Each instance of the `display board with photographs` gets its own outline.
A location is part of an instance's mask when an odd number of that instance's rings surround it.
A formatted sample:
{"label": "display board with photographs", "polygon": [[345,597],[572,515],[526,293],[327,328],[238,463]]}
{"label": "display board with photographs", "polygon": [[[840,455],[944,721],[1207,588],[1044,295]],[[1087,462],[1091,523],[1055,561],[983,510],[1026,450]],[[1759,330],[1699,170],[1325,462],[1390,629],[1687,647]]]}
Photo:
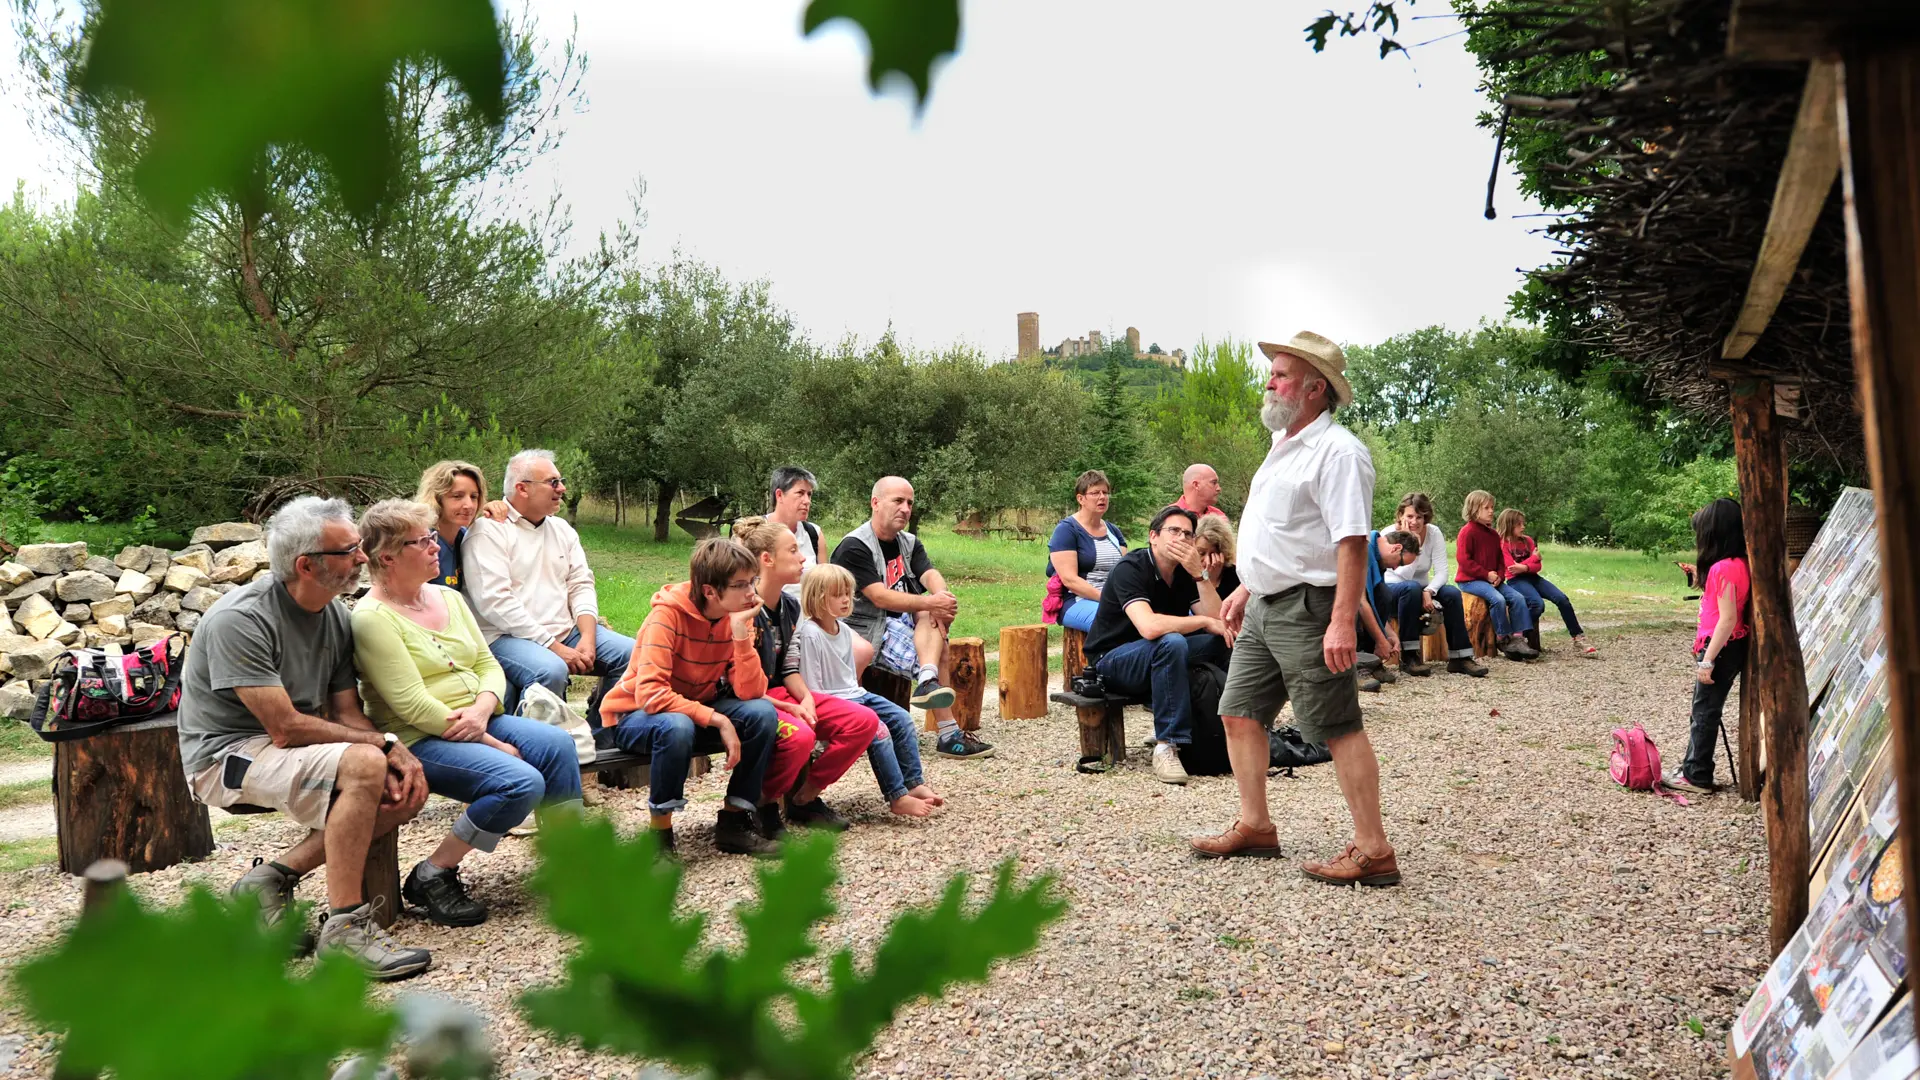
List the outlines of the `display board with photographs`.
{"label": "display board with photographs", "polygon": [[1794,603],[1812,706],[1808,748],[1809,828],[1815,865],[1809,884],[1812,910],[1737,1017],[1730,1038],[1735,1076],[1763,1080],[1911,1080],[1920,1077],[1910,1002],[1903,996],[1908,964],[1900,834],[1888,733],[1885,636],[1880,614],[1878,549],[1871,492],[1852,488],[1844,492],[1793,578]]}

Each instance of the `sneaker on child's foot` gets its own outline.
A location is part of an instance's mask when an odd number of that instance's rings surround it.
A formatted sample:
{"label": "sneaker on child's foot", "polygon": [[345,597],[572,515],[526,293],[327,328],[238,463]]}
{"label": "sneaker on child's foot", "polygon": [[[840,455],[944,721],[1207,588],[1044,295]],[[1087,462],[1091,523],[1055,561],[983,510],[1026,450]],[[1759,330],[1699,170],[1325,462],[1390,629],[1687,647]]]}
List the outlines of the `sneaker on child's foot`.
{"label": "sneaker on child's foot", "polygon": [[1185,785],[1191,780],[1178,755],[1178,748],[1172,744],[1162,742],[1155,745],[1152,754],[1152,768],[1155,778],[1161,782],[1172,785]]}
{"label": "sneaker on child's foot", "polygon": [[950,707],[957,698],[953,690],[941,684],[937,678],[930,677],[919,682],[910,700],[914,707],[926,710],[930,710]]}
{"label": "sneaker on child's foot", "polygon": [[1583,635],[1574,635],[1572,639],[1580,656],[1598,659],[1598,649]]}
{"label": "sneaker on child's foot", "polygon": [[1687,779],[1681,770],[1675,769],[1663,776],[1661,782],[1664,786],[1685,792],[1701,795],[1715,794],[1718,790],[1718,786],[1710,781],[1706,785],[1697,784]]}
{"label": "sneaker on child's foot", "polygon": [[402,897],[406,902],[424,910],[432,922],[442,926],[463,927],[478,925],[486,921],[488,914],[486,907],[471,897],[460,877],[458,868],[442,869],[424,860],[412,869],[402,887]]}
{"label": "sneaker on child's foot", "polygon": [[403,947],[374,920],[372,905],[364,903],[354,909],[329,916],[325,921],[319,934],[319,949],[322,953],[338,952],[359,962],[368,976],[381,981],[404,978],[425,971],[432,963],[429,950]]}
{"label": "sneaker on child's foot", "polygon": [[805,803],[793,802],[789,796],[786,806],[786,816],[794,826],[824,829],[837,832],[846,831],[850,826],[848,820],[819,797]]}
{"label": "sneaker on child's foot", "polygon": [[762,856],[778,855],[780,844],[765,837],[757,829],[754,815],[746,811],[730,808],[721,810],[717,815],[714,836],[715,845],[721,852]]}
{"label": "sneaker on child's foot", "polygon": [[960,760],[992,757],[994,752],[992,746],[978,739],[968,732],[958,731],[953,736],[940,738],[936,744],[936,752],[941,756]]}

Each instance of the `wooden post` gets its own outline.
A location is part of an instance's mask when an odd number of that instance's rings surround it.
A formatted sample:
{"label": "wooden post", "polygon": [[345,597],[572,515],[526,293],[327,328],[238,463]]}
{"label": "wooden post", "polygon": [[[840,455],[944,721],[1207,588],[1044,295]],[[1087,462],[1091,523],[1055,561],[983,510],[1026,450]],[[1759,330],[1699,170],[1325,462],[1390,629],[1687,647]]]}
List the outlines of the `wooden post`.
{"label": "wooden post", "polygon": [[193,799],[182,772],[175,714],[166,714],[155,719],[113,728],[92,737],[56,743],[53,775],[60,869],[78,875],[102,858],[123,860],[132,872],[154,871],[211,854],[214,848],[208,809]]}
{"label": "wooden post", "polygon": [[1043,624],[1002,627],[1000,639],[999,696],[1001,719],[1030,719],[1046,716],[1048,686],[1047,627]]}
{"label": "wooden post", "polygon": [[1077,706],[1076,711],[1083,757],[1099,756],[1108,766],[1125,761],[1126,749],[1124,729],[1124,709],[1117,704],[1102,704]]}
{"label": "wooden post", "polygon": [[1061,690],[1071,690],[1072,679],[1082,673],[1086,665],[1084,650],[1086,636],[1085,632],[1062,626],[1063,652]]}
{"label": "wooden post", "polygon": [[370,843],[363,870],[363,895],[373,907],[376,922],[383,928],[390,928],[398,920],[402,903],[399,865],[398,828],[376,837]]}
{"label": "wooden post", "polygon": [[1764,770],[1762,766],[1766,735],[1756,676],[1756,653],[1749,651],[1742,673],[1739,700],[1740,714],[1736,736],[1739,757],[1735,778],[1738,795],[1744,802],[1757,802],[1761,797]]}
{"label": "wooden post", "polygon": [[110,901],[115,895],[124,890],[129,869],[126,863],[116,859],[102,859],[89,866],[83,874],[84,883],[82,914],[94,911]]}
{"label": "wooden post", "polygon": [[1913,836],[1920,823],[1920,629],[1913,616],[1920,593],[1908,544],[1920,524],[1920,442],[1907,427],[1920,412],[1920,41],[1864,37],[1878,46],[1852,49],[1844,55],[1840,121],[1854,358],[1878,520],[1888,664],[1889,721],[1901,827],[1909,957],[1920,957],[1920,848]]}
{"label": "wooden post", "polygon": [[1741,716],[1742,726],[1766,719],[1768,765],[1762,798],[1769,853],[1771,943],[1775,953],[1786,946],[1807,915],[1807,883],[1810,867],[1806,746],[1809,720],[1809,701],[1786,564],[1786,507],[1787,473],[1784,443],[1776,426],[1772,383],[1763,377],[1743,376],[1730,381],[1732,423],[1751,581],[1752,669],[1765,674],[1755,685],[1756,717]]}
{"label": "wooden post", "polygon": [[963,731],[979,730],[986,682],[986,669],[984,641],[977,637],[951,638],[948,643],[947,658],[956,700],[952,708],[953,715]]}

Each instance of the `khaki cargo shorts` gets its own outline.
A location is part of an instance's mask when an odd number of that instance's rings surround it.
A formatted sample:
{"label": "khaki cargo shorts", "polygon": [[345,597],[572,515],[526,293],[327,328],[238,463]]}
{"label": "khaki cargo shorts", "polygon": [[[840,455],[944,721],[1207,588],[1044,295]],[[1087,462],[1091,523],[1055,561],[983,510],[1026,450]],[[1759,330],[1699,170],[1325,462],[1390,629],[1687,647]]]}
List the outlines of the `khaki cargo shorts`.
{"label": "khaki cargo shorts", "polygon": [[280,811],[312,830],[324,830],[341,759],[350,743],[330,743],[288,748],[274,747],[270,736],[253,737],[229,749],[216,763],[189,777],[189,785],[195,797],[207,806],[221,808],[247,803]]}
{"label": "khaki cargo shorts", "polygon": [[1254,596],[1246,607],[1241,635],[1235,642],[1219,707],[1222,716],[1249,717],[1270,728],[1283,705],[1292,702],[1294,726],[1307,741],[1319,744],[1361,730],[1362,723],[1355,672],[1331,672],[1324,662],[1323,639],[1331,620],[1335,588],[1301,585],[1267,597]]}

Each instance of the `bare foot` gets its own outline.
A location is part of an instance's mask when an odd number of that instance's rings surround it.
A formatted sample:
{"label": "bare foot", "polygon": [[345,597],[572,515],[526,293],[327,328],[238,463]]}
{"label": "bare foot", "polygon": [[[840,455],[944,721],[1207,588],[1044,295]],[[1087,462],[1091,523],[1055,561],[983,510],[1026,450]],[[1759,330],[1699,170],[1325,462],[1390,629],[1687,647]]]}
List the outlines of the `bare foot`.
{"label": "bare foot", "polygon": [[909,817],[926,817],[930,815],[932,808],[928,803],[910,793],[900,797],[890,803],[889,808],[893,814]]}
{"label": "bare foot", "polygon": [[936,793],[924,783],[910,790],[908,794],[934,807],[944,807],[945,803],[944,797]]}

